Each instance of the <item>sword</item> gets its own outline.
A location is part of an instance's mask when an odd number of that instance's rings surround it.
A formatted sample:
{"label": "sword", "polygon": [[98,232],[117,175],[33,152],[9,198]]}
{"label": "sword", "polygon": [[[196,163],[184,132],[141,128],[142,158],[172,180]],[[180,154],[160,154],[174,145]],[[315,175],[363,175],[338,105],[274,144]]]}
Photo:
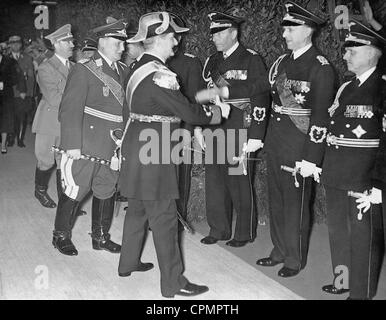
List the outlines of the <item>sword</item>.
{"label": "sword", "polygon": [[[363,193],[351,191],[348,191],[347,194],[350,198],[351,197],[358,199],[369,195],[369,193],[370,192],[366,191]],[[358,211],[357,218],[358,220],[362,220],[363,216],[362,211],[362,209],[359,209]]]}
{"label": "sword", "polygon": [[294,178],[294,183],[296,188],[299,188],[300,185],[298,181],[296,176],[300,169],[301,168],[296,167],[296,166],[293,168],[285,165],[281,165],[280,168],[282,170],[286,172],[292,173],[291,174]]}

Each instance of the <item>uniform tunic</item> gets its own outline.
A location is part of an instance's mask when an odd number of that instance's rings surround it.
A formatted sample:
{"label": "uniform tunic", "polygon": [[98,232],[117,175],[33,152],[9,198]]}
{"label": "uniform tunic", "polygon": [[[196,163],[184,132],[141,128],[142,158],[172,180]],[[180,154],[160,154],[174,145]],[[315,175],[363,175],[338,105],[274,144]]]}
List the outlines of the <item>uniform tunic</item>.
{"label": "uniform tunic", "polygon": [[[201,89],[205,88],[205,83],[201,76],[202,72],[202,68],[200,60],[196,57],[190,54],[181,52],[183,51],[179,50],[174,57],[172,57],[168,64],[171,70],[177,74],[177,78],[179,82],[181,91],[188,99],[191,103],[195,103],[195,94]],[[177,201],[177,208],[181,215],[185,218],[187,217],[187,208],[189,197],[191,178],[191,173],[192,163],[194,155],[188,148],[184,152],[190,152],[189,162],[178,165],[178,173],[180,197]],[[194,127],[190,125],[183,122],[180,127],[188,131],[192,131]],[[190,141],[189,142],[186,147],[192,148]],[[186,140],[190,140],[190,136]]]}
{"label": "uniform tunic", "polygon": [[[295,162],[304,160],[314,163],[320,168],[324,149],[324,144],[328,114],[327,110],[332,103],[334,88],[334,75],[333,70],[329,63],[314,47],[310,47],[307,51],[294,60],[289,54],[281,56],[271,68],[270,73],[271,92],[273,101],[264,149],[267,153],[268,186],[270,217],[270,225],[271,237],[274,247],[270,255],[273,260],[283,262],[285,267],[295,270],[305,267],[308,247],[310,215],[310,198],[312,183],[312,178],[303,179],[298,175],[300,186],[296,188],[291,174],[280,169],[282,165],[295,168]],[[286,114],[282,107],[298,112],[293,114]]]}
{"label": "uniform tunic", "polygon": [[[242,152],[243,143],[247,142],[247,138],[264,140],[266,125],[266,113],[269,103],[269,87],[266,70],[260,57],[257,53],[244,47],[240,43],[235,51],[224,60],[222,52],[218,52],[209,57],[204,65],[203,77],[209,87],[215,85],[220,86],[227,86],[229,90],[229,99],[223,100],[231,105],[231,111],[229,117],[218,126],[211,128],[212,132],[216,130],[224,133],[225,139],[224,143],[216,140],[212,147],[210,140],[206,139],[205,163],[206,215],[210,230],[209,235],[217,239],[224,240],[229,239],[232,235],[232,208],[237,212],[237,219],[234,239],[240,241],[255,240],[257,220],[252,185],[253,169],[254,163],[247,160],[247,176],[242,173],[242,165],[233,160],[233,156],[239,157]],[[221,158],[217,159],[217,150],[226,158],[221,164]],[[230,174],[229,168],[238,168],[237,174]],[[213,163],[208,163],[209,156],[213,154]],[[251,153],[249,157],[255,157]]]}
{"label": "uniform tunic", "polygon": [[[178,135],[171,143],[171,133],[181,125],[176,122],[151,122],[132,120],[129,125],[122,147],[123,160],[119,185],[121,194],[129,198],[128,207],[125,218],[121,253],[119,265],[119,273],[129,272],[136,269],[140,261],[144,238],[149,224],[152,231],[159,266],[161,274],[161,293],[165,296],[172,296],[186,285],[187,281],[183,274],[183,266],[178,241],[176,206],[175,201],[179,196],[177,173],[177,168],[171,157],[173,146],[178,140]],[[213,122],[219,123],[221,117],[219,111],[207,114],[201,106],[190,104],[179,90],[176,74],[170,71],[161,60],[151,54],[145,53],[133,67],[129,75],[129,79],[141,74],[134,72],[143,66],[152,66],[151,73],[147,74],[139,83],[131,97],[127,94],[131,89],[129,80],[126,92],[130,110],[125,109],[125,121],[129,116],[130,112],[141,116],[177,117],[193,125],[206,124]]]}
{"label": "uniform tunic", "polygon": [[[381,87],[382,83],[380,71],[376,70],[359,86],[353,81],[344,84],[343,90],[331,109],[331,117],[328,130],[327,146],[323,164],[322,181],[326,187],[327,209],[327,214],[333,270],[336,276],[341,273],[338,266],[347,266],[349,273],[349,281],[350,297],[359,299],[370,298],[374,297],[380,268],[382,241],[382,222],[380,205],[372,205],[368,212],[363,214],[362,221],[357,218],[358,212],[356,199],[348,196],[348,190],[362,193],[373,187],[372,174],[378,149],[374,141],[380,138],[382,130],[382,104]],[[365,147],[353,147],[345,145],[339,145],[339,138],[350,139],[355,143]]]}
{"label": "uniform tunic", "polygon": [[[127,70],[127,65],[117,61],[118,73],[111,68],[97,51],[94,56],[87,62],[75,64],[70,73],[60,106],[59,116],[61,137],[61,148],[65,150],[80,149],[81,153],[106,160],[110,160],[114,154],[116,144],[111,136],[110,131],[123,129],[123,119],[122,115],[124,102],[124,94],[122,86]],[[97,198],[104,199],[111,197],[114,192],[119,172],[111,170],[108,166],[82,159],[73,161],[64,156],[61,162],[62,173],[66,186],[65,193],[71,198],[80,200],[91,188]]]}

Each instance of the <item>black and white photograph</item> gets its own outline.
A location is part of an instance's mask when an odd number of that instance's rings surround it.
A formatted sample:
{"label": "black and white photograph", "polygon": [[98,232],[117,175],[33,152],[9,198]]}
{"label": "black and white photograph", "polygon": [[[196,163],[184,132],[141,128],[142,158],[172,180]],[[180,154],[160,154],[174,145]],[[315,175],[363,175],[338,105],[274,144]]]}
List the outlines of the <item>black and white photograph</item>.
{"label": "black and white photograph", "polygon": [[0,1],[0,300],[123,300],[141,304],[140,315],[154,319],[160,316],[180,319],[246,315],[245,301],[277,300],[386,300],[386,85],[386,1],[380,0],[89,0],[4,0]]}

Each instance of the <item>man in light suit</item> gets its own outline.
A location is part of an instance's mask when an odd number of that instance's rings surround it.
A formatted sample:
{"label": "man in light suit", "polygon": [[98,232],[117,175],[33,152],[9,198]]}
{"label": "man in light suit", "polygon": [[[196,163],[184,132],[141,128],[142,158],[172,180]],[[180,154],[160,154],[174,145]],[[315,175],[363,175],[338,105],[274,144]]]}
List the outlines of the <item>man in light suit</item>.
{"label": "man in light suit", "polygon": [[72,63],[68,59],[73,54],[73,37],[70,24],[66,24],[54,32],[44,37],[52,42],[54,49],[54,55],[39,65],[37,79],[42,94],[42,98],[37,109],[32,126],[32,132],[36,133],[35,146],[35,153],[37,160],[37,164],[35,176],[35,196],[44,207],[51,208],[55,208],[56,204],[47,193],[49,179],[56,163],[60,162],[60,154],[55,154],[51,149],[53,145],[59,145],[60,141],[60,129],[58,119],[58,111],[66,83],[67,77]]}

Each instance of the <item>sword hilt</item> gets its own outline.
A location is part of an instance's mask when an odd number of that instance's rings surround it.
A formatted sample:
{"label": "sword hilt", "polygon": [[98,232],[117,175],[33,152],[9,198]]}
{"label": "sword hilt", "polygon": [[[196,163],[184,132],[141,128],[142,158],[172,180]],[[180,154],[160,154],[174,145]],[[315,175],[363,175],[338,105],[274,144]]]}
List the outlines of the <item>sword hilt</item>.
{"label": "sword hilt", "polygon": [[297,167],[295,167],[293,168],[285,165],[281,165],[280,168],[282,170],[286,172],[292,173],[291,174],[294,178],[294,183],[296,188],[299,188],[300,185],[297,179],[296,175],[299,170]]}
{"label": "sword hilt", "polygon": [[[352,191],[348,191],[347,194],[350,198],[351,197],[358,199],[368,195],[370,194],[366,191],[363,193]],[[357,215],[357,218],[358,220],[362,220],[363,216],[362,211],[360,208]]]}

